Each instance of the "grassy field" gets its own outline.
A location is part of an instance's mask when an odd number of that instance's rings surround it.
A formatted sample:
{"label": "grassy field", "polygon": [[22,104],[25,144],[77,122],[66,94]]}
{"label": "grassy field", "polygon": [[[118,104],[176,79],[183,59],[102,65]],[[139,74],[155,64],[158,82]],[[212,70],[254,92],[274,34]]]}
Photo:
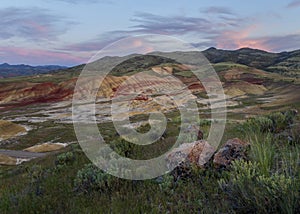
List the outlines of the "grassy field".
{"label": "grassy field", "polygon": [[[234,137],[238,137],[251,143],[251,147],[247,156],[247,160],[235,162],[231,168],[225,169],[215,169],[210,161],[205,171],[192,166],[188,176],[176,177],[174,171],[159,178],[145,181],[133,181],[116,178],[105,173],[91,165],[78,144],[73,144],[57,153],[14,167],[4,166],[0,167],[0,207],[1,213],[31,213],[34,209],[34,213],[123,213],[124,211],[132,213],[155,213],[176,212],[185,213],[187,209],[192,213],[198,212],[203,213],[264,213],[268,212],[279,213],[295,213],[300,211],[299,197],[300,181],[300,168],[299,164],[300,146],[299,130],[295,130],[299,125],[299,117],[292,118],[293,123],[286,121],[290,118],[282,117],[278,113],[247,120],[245,123],[229,122],[222,142]],[[100,124],[99,128],[112,147],[121,154],[134,158],[150,158],[153,152],[162,151],[170,145],[178,133],[179,115],[175,112],[168,116],[174,120],[168,126],[166,138],[148,148],[144,149],[127,144],[121,139],[115,137],[115,132],[112,124]],[[55,125],[49,122],[39,124],[40,130],[24,139],[25,145],[15,145],[17,149],[29,145],[31,140],[42,138],[51,139],[60,132],[62,141],[74,140],[71,125]],[[206,135],[210,123],[202,120],[201,124]],[[286,137],[287,132],[293,137],[291,141]],[[148,127],[144,126],[139,131],[146,131]],[[43,135],[46,131],[49,135]]]}
{"label": "grassy field", "polygon": [[[291,114],[288,110],[293,108],[300,111],[299,92],[299,79],[289,77],[267,72],[240,64],[229,62],[214,63],[213,65],[224,85],[224,89],[242,92],[228,98],[227,118],[226,126],[221,145],[231,138],[238,138],[249,143],[251,147],[247,151],[245,159],[235,161],[229,168],[216,168],[211,159],[203,170],[193,165],[187,169],[177,168],[169,173],[154,179],[142,181],[126,180],[114,177],[93,166],[78,144],[73,125],[61,119],[66,114],[70,114],[70,102],[67,106],[60,103],[40,103],[24,106],[15,106],[1,111],[2,119],[13,123],[0,121],[0,139],[4,133],[12,135],[1,143],[1,149],[20,150],[43,143],[74,143],[60,150],[47,153],[44,157],[34,159],[16,166],[0,166],[0,213],[176,213],[300,213],[300,118]],[[168,122],[166,131],[158,141],[150,145],[140,146],[127,142],[119,136],[111,122],[98,123],[99,131],[111,148],[119,154],[134,159],[149,159],[164,153],[176,142],[180,128],[181,119],[178,111],[172,111],[165,114]],[[59,83],[77,76],[83,66],[77,66],[54,74],[4,79],[0,79],[0,84],[30,82],[39,83],[48,82]],[[195,91],[198,103],[201,129],[204,133],[204,140],[208,136],[211,125],[209,103],[201,102],[208,98],[204,91]],[[164,62],[162,65],[171,67],[175,76],[184,80],[193,79],[193,73]],[[124,71],[114,70],[116,76],[131,75],[139,71],[122,64],[119,68]],[[148,120],[149,115],[143,114],[130,117],[131,124]],[[144,123],[137,128],[137,132],[146,133],[150,128],[149,124]],[[11,137],[23,131],[26,126],[31,127],[26,135]],[[0,161],[9,161],[14,165],[16,160],[1,155]],[[156,60],[152,58],[147,65],[147,70]],[[188,133],[185,141],[190,142]],[[154,97],[162,94],[153,94]]]}

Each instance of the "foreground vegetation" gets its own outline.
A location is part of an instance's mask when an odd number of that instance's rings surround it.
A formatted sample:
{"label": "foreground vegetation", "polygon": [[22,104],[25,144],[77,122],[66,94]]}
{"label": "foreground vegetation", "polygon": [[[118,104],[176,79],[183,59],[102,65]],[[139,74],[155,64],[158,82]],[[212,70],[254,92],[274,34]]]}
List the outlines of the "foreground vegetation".
{"label": "foreground vegetation", "polygon": [[[242,124],[228,124],[224,140],[239,137],[252,145],[247,153],[247,159],[236,161],[227,169],[215,169],[211,161],[205,170],[191,167],[188,174],[178,177],[178,174],[173,172],[155,179],[143,181],[134,181],[119,179],[105,173],[92,165],[77,144],[73,144],[61,153],[15,167],[0,167],[0,213],[7,213],[129,213],[156,213],[160,212],[203,213],[300,213],[300,131],[299,121],[292,111],[275,113],[250,119]],[[106,139],[111,141],[111,146],[120,153],[129,157],[135,157],[136,153],[141,153],[143,157],[150,157],[145,150],[140,150],[127,144],[113,134]],[[174,119],[165,138],[161,143],[169,144],[176,133],[176,128],[180,121]],[[208,130],[209,122],[200,122],[204,130]],[[155,151],[162,145],[157,143],[151,150]]]}

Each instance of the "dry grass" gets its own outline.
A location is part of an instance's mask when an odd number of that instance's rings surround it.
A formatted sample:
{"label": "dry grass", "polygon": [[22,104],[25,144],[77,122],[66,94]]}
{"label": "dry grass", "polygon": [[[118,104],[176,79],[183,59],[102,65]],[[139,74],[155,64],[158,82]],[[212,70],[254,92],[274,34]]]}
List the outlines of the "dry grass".
{"label": "dry grass", "polygon": [[65,145],[63,144],[47,143],[43,143],[45,144],[37,145],[24,149],[24,151],[33,152],[47,152],[59,150],[65,147]]}
{"label": "dry grass", "polygon": [[0,165],[16,165],[17,161],[17,159],[3,154],[0,154]]}
{"label": "dry grass", "polygon": [[0,139],[6,139],[17,136],[18,134],[25,133],[26,131],[26,129],[24,127],[17,124],[13,123],[9,121],[0,120]]}

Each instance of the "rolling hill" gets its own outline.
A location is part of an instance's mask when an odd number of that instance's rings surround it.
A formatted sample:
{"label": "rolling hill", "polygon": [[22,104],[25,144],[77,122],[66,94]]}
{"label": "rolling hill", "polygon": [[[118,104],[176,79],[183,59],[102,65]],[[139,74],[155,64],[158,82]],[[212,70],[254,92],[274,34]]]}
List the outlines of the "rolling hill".
{"label": "rolling hill", "polygon": [[5,78],[19,76],[30,76],[52,72],[60,69],[64,69],[67,67],[65,66],[53,65],[37,66],[23,65],[25,64],[15,65],[11,65],[7,63],[2,63],[4,64],[0,64],[0,78]]}

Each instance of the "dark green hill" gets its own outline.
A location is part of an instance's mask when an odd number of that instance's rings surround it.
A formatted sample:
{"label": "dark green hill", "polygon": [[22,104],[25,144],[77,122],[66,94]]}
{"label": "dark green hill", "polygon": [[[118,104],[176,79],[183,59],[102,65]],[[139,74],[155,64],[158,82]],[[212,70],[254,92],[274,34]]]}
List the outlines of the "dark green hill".
{"label": "dark green hill", "polygon": [[217,48],[210,48],[202,52],[208,59],[211,63],[230,62],[241,64],[260,69],[267,71],[279,73],[288,76],[300,77],[300,50],[292,51],[290,52],[272,53],[256,49],[244,48],[233,51],[216,49]]}
{"label": "dark green hill", "polygon": [[7,63],[2,63],[4,64],[0,64],[0,79],[1,77],[3,78],[21,76],[31,76],[40,74],[44,74],[61,69],[64,69],[68,67],[64,66],[54,65],[36,66],[24,65],[25,64],[15,65],[11,65]]}

